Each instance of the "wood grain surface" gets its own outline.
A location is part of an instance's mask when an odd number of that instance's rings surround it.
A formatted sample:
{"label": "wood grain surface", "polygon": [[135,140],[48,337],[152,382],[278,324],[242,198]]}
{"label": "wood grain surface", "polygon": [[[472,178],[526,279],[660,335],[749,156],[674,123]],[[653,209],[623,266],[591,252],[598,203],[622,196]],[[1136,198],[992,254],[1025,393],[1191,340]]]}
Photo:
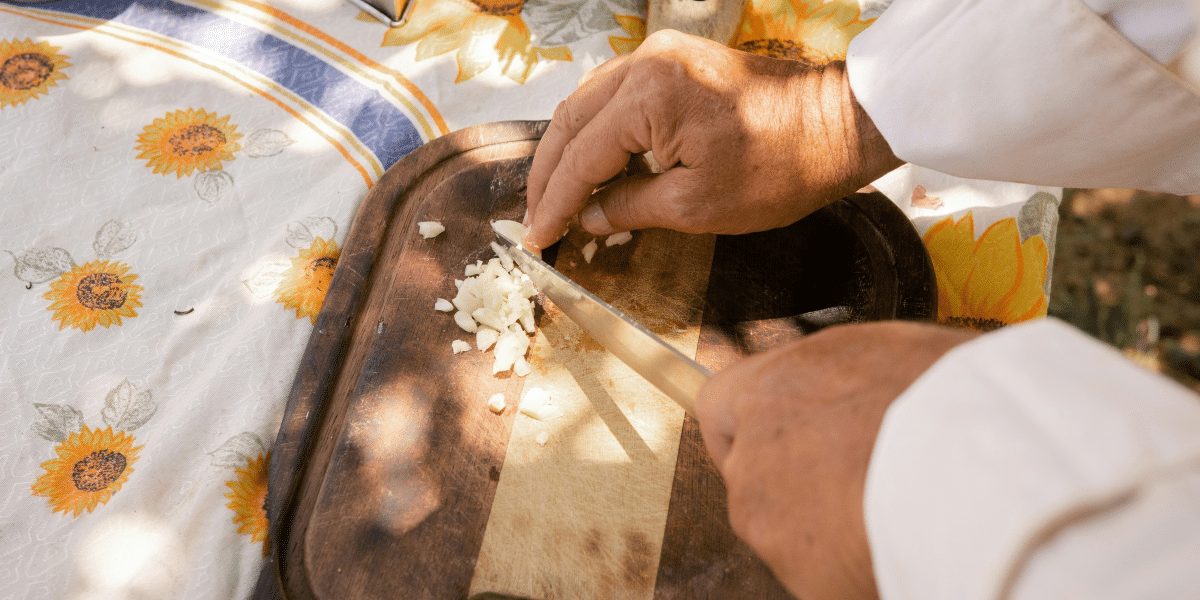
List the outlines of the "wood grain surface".
{"label": "wood grain surface", "polygon": [[[478,126],[450,134],[422,147],[389,169],[361,205],[348,234],[341,259],[300,367],[273,452],[267,506],[271,527],[271,553],[256,598],[484,598],[496,593],[529,598],[786,598],[768,569],[728,529],[723,484],[706,454],[695,423],[548,305],[539,315],[528,378],[491,374],[491,354],[450,352],[453,339],[471,339],[445,314],[432,311],[436,297],[450,298],[466,264],[491,257],[489,220],[523,215],[525,177],[544,122],[511,122]],[[735,359],[830,324],[849,320],[928,317],[934,311],[932,270],[915,230],[890,202],[878,195],[847,198],[788,228],[746,236],[694,236],[659,230],[638,231],[632,243],[601,249],[588,265],[578,251],[591,237],[576,231],[546,256],[555,266],[715,371]],[[568,414],[546,423],[518,414],[514,408],[526,388],[546,388]],[[417,221],[441,220],[447,232],[429,241],[416,234]],[[504,392],[510,407],[498,416],[486,409],[487,398]],[[545,446],[535,440],[542,431],[550,435]]]}

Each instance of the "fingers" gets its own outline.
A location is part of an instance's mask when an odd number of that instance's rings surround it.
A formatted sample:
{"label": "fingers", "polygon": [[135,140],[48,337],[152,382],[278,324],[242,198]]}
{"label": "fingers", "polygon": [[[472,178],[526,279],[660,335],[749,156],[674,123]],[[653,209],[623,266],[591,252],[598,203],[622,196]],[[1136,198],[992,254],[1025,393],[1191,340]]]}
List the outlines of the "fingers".
{"label": "fingers", "polygon": [[[588,125],[613,98],[621,84],[623,67],[628,61],[627,55],[613,59],[594,69],[595,75],[585,75],[579,89],[558,105],[548,128],[536,149],[527,184],[527,226],[533,223],[552,173],[558,165],[566,148],[584,127]],[[543,248],[551,242],[536,247]],[[553,233],[561,233],[561,228]],[[532,240],[527,237],[527,244]]]}
{"label": "fingers", "polygon": [[[571,219],[589,203],[593,192],[598,186],[622,172],[633,154],[649,150],[648,127],[644,126],[644,119],[630,109],[630,103],[618,97],[610,101],[562,147],[555,165],[536,204],[530,207],[530,228],[523,242],[530,247],[541,249],[553,243],[562,235]],[[556,136],[551,143],[558,144],[560,138]],[[531,198],[535,191],[530,183]]]}
{"label": "fingers", "polygon": [[605,235],[616,232],[658,227],[693,233],[707,232],[711,228],[704,218],[704,208],[684,203],[689,190],[694,188],[696,174],[691,169],[676,167],[658,175],[641,175],[622,178],[606,186],[591,197],[592,204],[588,205],[581,214],[584,229],[596,235]]}
{"label": "fingers", "polygon": [[699,391],[695,405],[696,415],[706,447],[719,470],[724,474],[726,461],[729,456],[739,424],[736,415],[736,406],[741,400],[741,395],[757,383],[762,368],[770,359],[767,354],[759,354],[739,361],[715,374],[705,384]]}

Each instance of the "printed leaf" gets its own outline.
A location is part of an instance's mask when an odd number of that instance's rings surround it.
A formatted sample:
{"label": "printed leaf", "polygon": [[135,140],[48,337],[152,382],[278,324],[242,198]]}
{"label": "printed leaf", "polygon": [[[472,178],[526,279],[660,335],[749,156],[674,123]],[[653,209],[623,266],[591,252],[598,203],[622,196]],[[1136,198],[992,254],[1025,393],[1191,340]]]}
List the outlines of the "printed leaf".
{"label": "printed leaf", "polygon": [[327,217],[310,217],[303,220],[289,223],[286,241],[292,247],[306,249],[310,247],[316,237],[328,241],[333,239],[337,231],[337,225],[333,220]]}
{"label": "printed leaf", "polygon": [[541,47],[561,46],[569,44],[599,32],[620,28],[609,5],[602,0],[527,0],[521,11],[521,16],[530,30],[533,44]]}
{"label": "printed leaf", "polygon": [[55,443],[61,442],[67,439],[71,433],[80,431],[84,423],[82,413],[68,405],[52,405],[35,403],[34,407],[38,410],[38,416],[32,424],[31,428],[41,437]]}
{"label": "printed leaf", "polygon": [[97,258],[105,260],[133,245],[136,241],[136,232],[129,223],[115,220],[110,220],[102,226],[96,235],[93,245]]}
{"label": "printed leaf", "polygon": [[891,4],[893,0],[859,0],[861,14],[860,19],[864,20],[868,20],[876,18],[884,12]]}
{"label": "printed leaf", "polygon": [[14,273],[17,278],[30,284],[44,283],[59,276],[66,271],[71,270],[75,263],[69,253],[62,248],[48,247],[40,247],[26,251],[19,255],[15,255],[10,252],[15,261]]}
{"label": "printed leaf", "polygon": [[259,129],[248,135],[242,145],[248,156],[255,158],[273,156],[282,152],[285,147],[294,143],[283,131],[270,129]]}
{"label": "printed leaf", "polygon": [[264,300],[270,298],[284,277],[285,272],[291,267],[291,260],[280,252],[262,259],[242,282],[254,298]]}
{"label": "printed leaf", "polygon": [[233,186],[234,182],[233,177],[223,170],[211,170],[196,175],[194,183],[194,188],[200,198],[211,205],[220,200],[229,188]]}
{"label": "printed leaf", "polygon": [[247,431],[232,437],[215,450],[209,453],[213,465],[220,467],[245,468],[248,459],[267,453],[265,445],[259,436],[251,432]]}
{"label": "printed leaf", "polygon": [[942,207],[943,203],[939,197],[928,196],[927,189],[922,185],[916,185],[912,192],[910,200],[913,207],[931,209],[938,209]]}
{"label": "printed leaf", "polygon": [[1022,206],[1017,221],[1020,238],[1022,242],[1030,237],[1040,235],[1050,245],[1052,235],[1056,230],[1058,219],[1058,203],[1056,197],[1046,192],[1037,192]]}
{"label": "printed leaf", "polygon": [[105,400],[105,407],[101,412],[101,416],[105,424],[110,426],[116,431],[131,431],[146,423],[155,413],[157,406],[153,401],[151,392],[140,390],[126,379],[115,388],[108,393]]}

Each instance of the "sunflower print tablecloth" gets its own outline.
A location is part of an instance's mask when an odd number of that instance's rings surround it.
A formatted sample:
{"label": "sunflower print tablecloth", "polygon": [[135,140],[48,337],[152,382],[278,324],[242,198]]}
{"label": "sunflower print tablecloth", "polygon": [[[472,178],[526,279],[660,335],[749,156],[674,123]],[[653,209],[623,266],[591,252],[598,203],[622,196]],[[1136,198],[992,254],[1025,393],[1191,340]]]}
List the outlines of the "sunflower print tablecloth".
{"label": "sunflower print tablecloth", "polygon": [[[389,29],[340,0],[75,0],[23,2],[0,3],[0,249],[7,264],[0,272],[0,474],[0,596],[18,598],[243,598],[253,586],[267,544],[263,501],[270,450],[289,388],[357,204],[384,170],[424,142],[461,127],[498,120],[547,118],[584,72],[619,53],[631,53],[645,36],[646,5],[636,0],[418,0],[409,23]],[[1059,190],[963,180],[907,166],[876,184],[912,217],[931,251],[940,280],[941,321],[985,329],[1044,315]],[[879,1],[748,0],[733,47],[818,64],[844,59],[846,43],[886,7]]]}

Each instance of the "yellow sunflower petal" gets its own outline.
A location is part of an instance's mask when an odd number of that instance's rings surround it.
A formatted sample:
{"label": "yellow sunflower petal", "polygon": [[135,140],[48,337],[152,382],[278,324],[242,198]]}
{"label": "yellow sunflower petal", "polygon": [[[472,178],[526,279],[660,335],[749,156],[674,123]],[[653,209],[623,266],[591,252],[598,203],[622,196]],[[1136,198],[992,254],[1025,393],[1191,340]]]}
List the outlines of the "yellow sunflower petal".
{"label": "yellow sunflower petal", "polygon": [[498,57],[499,42],[493,41],[501,38],[501,32],[507,28],[507,23],[503,18],[484,15],[480,15],[471,21],[465,32],[466,39],[458,48],[456,55],[458,70],[455,82],[459,83],[468,80],[485,71],[496,59],[504,60],[501,52]]}
{"label": "yellow sunflower petal", "polygon": [[973,250],[975,246],[973,216],[968,213],[956,223],[952,217],[948,217],[932,226],[926,233],[923,239],[933,264],[938,284],[938,319],[943,320],[949,317],[962,315],[966,283],[975,265]]}
{"label": "yellow sunflower petal", "polygon": [[235,469],[236,479],[225,482],[231,491],[224,496],[232,501],[225,505],[235,512],[233,523],[238,525],[237,533],[251,535],[251,542],[263,542],[263,554],[266,555],[268,548],[267,542],[268,526],[264,505],[267,490],[270,455],[269,451],[265,456],[249,457],[245,468]]}
{"label": "yellow sunflower petal", "polygon": [[456,2],[449,2],[442,0],[417,0],[411,13],[409,21],[399,27],[389,28],[385,34],[382,46],[394,46],[410,44],[420,40],[431,32],[447,26],[451,26],[457,29],[457,23],[473,15],[472,11]]}
{"label": "yellow sunflower petal", "polygon": [[973,254],[977,265],[967,280],[966,291],[968,309],[972,314],[1000,320],[1001,312],[1011,301],[1024,274],[1019,235],[1015,220],[1010,218],[998,221],[990,226],[977,241]]}
{"label": "yellow sunflower petal", "polygon": [[1047,316],[1048,304],[1045,293],[1045,279],[1048,267],[1049,251],[1041,236],[1031,236],[1022,243],[1021,255],[1023,266],[1024,276],[1008,310],[1008,324]]}
{"label": "yellow sunflower petal", "polygon": [[321,238],[316,238],[309,249],[300,249],[298,256],[291,258],[292,266],[285,272],[277,290],[277,302],[285,304],[285,309],[295,309],[297,318],[308,316],[314,324],[331,281],[340,252],[336,243],[331,240],[327,242]]}

